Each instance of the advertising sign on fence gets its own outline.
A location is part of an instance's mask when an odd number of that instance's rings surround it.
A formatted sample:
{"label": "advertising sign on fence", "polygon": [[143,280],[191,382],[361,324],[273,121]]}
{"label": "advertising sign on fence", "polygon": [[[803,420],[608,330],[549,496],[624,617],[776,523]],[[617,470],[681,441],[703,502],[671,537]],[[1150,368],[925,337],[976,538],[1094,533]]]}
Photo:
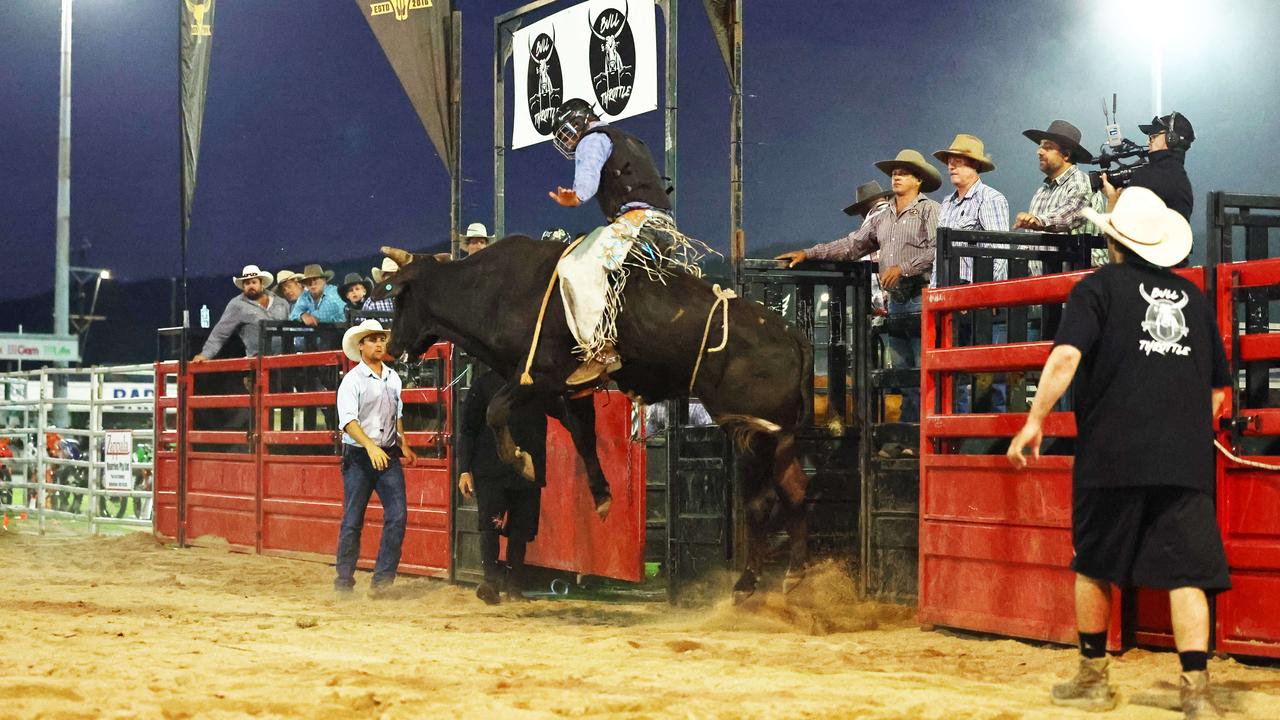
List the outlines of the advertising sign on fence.
{"label": "advertising sign on fence", "polygon": [[512,41],[515,105],[512,148],[526,147],[552,138],[557,108],[568,99],[579,98],[591,103],[606,122],[632,116],[657,109],[657,59],[655,5],[649,0],[588,0],[515,31]]}
{"label": "advertising sign on fence", "polygon": [[107,490],[129,490],[133,489],[132,464],[132,432],[128,430],[122,431],[105,431],[105,463],[103,477],[103,488]]}

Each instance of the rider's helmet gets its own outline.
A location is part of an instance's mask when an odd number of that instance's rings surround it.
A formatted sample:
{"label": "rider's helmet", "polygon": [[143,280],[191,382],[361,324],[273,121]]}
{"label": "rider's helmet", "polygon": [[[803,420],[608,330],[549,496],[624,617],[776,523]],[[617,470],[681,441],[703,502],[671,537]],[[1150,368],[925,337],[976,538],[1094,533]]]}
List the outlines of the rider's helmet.
{"label": "rider's helmet", "polygon": [[588,101],[578,98],[574,98],[566,101],[560,105],[557,111],[553,142],[558,151],[568,159],[573,159],[577,144],[588,127],[591,120],[598,118]]}

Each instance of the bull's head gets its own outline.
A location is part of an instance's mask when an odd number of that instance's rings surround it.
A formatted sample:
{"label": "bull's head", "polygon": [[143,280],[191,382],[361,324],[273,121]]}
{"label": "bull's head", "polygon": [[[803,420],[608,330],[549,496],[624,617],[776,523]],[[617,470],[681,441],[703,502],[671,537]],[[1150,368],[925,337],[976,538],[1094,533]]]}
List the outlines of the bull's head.
{"label": "bull's head", "polygon": [[373,290],[374,299],[395,298],[395,311],[387,353],[398,358],[406,353],[411,357],[416,357],[424,352],[436,341],[435,320],[426,289],[431,272],[442,262],[448,262],[449,255],[427,255],[413,254],[401,249],[385,246],[381,248],[383,254],[396,262],[400,269],[388,277]]}
{"label": "bull's head", "polygon": [[[602,34],[595,29],[595,22],[591,17],[589,10],[587,16],[589,26],[594,36],[601,40],[608,42],[611,41],[615,42],[622,29],[626,24],[627,18],[629,14],[629,0],[624,1],[623,19],[611,33]],[[600,19],[598,15],[596,19]]]}

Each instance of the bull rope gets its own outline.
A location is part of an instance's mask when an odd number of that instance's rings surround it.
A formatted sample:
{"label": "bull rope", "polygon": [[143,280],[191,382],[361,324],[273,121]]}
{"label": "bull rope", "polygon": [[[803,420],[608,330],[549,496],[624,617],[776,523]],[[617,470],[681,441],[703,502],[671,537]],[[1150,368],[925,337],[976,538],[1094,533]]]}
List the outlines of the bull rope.
{"label": "bull rope", "polygon": [[[714,353],[722,351],[727,345],[729,334],[728,314],[729,310],[728,300],[738,297],[733,290],[724,290],[717,284],[712,287],[716,297],[709,311],[697,358],[689,385],[689,393],[693,394],[693,388],[699,373],[701,363],[706,352]],[[723,335],[720,344],[715,348],[707,349],[706,345],[712,321],[718,307],[722,307],[722,316]]]}
{"label": "bull rope", "polygon": [[[524,386],[533,385],[533,379],[530,372],[543,325],[546,310],[548,306],[550,297],[558,279],[558,261],[557,266],[553,271],[542,301],[525,367],[520,379],[520,384]],[[585,236],[583,236],[568,245],[561,255],[559,260],[562,260],[581,243]]]}
{"label": "bull rope", "polygon": [[1244,459],[1237,456],[1215,439],[1214,444],[1223,455],[1234,462],[1243,466],[1251,467],[1259,469],[1275,471],[1280,471],[1280,465],[1268,464]]}

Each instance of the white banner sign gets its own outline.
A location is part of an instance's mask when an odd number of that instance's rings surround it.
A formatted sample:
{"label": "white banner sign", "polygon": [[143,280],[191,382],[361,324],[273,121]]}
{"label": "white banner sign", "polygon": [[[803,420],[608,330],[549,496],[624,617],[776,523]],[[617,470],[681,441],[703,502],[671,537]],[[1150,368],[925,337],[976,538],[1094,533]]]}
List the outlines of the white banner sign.
{"label": "white banner sign", "polygon": [[107,490],[133,490],[132,463],[133,456],[132,447],[132,431],[105,431],[105,465],[103,477],[103,488]]}
{"label": "white banner sign", "polygon": [[80,360],[78,345],[78,340],[74,337],[61,337],[53,335],[0,333],[0,360],[43,361],[57,361],[76,362]]}
{"label": "white banner sign", "polygon": [[657,55],[655,5],[651,0],[589,0],[519,29],[513,35],[514,101],[513,148],[525,147],[551,139],[557,107],[567,99],[580,98],[595,106],[602,119],[612,121],[657,109]]}

